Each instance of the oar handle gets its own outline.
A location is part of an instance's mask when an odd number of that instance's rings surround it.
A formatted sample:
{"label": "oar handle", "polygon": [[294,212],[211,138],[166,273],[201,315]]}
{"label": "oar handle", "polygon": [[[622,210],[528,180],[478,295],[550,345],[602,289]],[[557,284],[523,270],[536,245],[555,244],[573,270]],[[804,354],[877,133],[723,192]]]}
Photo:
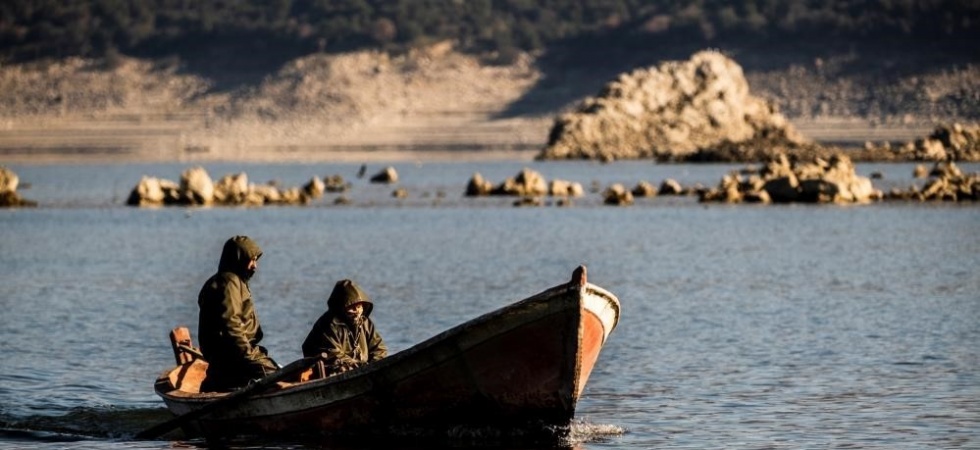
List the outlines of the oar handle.
{"label": "oar handle", "polygon": [[203,358],[203,353],[202,353],[197,349],[188,345],[184,344],[178,344],[178,349],[182,350],[191,354],[198,358],[204,359]]}

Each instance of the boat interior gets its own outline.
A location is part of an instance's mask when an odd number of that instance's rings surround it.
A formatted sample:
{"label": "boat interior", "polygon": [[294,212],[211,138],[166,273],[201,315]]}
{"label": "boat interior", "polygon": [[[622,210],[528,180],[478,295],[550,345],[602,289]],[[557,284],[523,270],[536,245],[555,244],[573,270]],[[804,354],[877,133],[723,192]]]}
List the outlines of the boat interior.
{"label": "boat interior", "polygon": [[[171,331],[170,338],[177,366],[172,369],[158,380],[158,384],[163,383],[167,384],[162,391],[167,392],[187,394],[201,394],[200,388],[206,376],[208,362],[203,359],[203,354],[193,345],[188,327],[178,326]],[[297,379],[289,381],[280,381],[271,389],[289,387],[300,383],[326,377],[326,371],[323,362],[319,362],[312,367],[302,372]]]}

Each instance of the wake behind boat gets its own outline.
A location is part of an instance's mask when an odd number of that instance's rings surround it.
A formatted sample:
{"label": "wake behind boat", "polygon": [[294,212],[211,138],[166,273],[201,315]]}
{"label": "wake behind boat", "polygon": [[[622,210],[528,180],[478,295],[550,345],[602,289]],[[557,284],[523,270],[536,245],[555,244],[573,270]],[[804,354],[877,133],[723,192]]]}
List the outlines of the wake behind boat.
{"label": "wake behind boat", "polygon": [[189,434],[212,437],[250,435],[322,435],[385,431],[397,426],[444,430],[460,426],[522,427],[526,426],[567,427],[574,417],[575,408],[605,342],[620,318],[620,301],[603,288],[587,283],[585,266],[578,267],[573,273],[572,280],[447,330],[415,346],[358,369],[319,379],[290,383],[281,380],[310,365],[308,360],[299,360],[261,382],[231,393],[199,393],[208,366],[192,347],[188,336],[171,336],[178,365],[157,378],[154,389],[177,418],[172,422]]}

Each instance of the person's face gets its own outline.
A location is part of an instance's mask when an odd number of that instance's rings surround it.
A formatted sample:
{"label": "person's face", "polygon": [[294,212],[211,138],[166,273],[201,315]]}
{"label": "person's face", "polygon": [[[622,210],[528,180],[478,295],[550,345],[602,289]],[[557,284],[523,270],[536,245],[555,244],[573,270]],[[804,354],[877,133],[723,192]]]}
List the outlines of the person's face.
{"label": "person's face", "polygon": [[246,267],[246,271],[248,275],[249,279],[250,278],[254,275],[257,270],[258,266],[258,260],[254,258],[251,258]]}
{"label": "person's face", "polygon": [[356,322],[360,318],[363,313],[363,303],[357,303],[347,307],[345,311],[348,317],[352,322]]}

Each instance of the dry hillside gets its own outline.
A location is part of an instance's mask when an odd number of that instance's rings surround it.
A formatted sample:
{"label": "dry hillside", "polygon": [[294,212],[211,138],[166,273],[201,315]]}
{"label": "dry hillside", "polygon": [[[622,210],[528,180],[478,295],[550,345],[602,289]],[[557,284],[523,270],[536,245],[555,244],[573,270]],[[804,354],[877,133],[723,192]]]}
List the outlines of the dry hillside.
{"label": "dry hillside", "polygon": [[[532,56],[524,55],[510,66],[494,66],[455,51],[450,43],[444,43],[397,57],[373,51],[336,55],[317,54],[291,61],[259,84],[224,92],[200,76],[182,73],[179,67],[161,62],[119,58],[110,65],[103,61],[73,59],[0,66],[0,158],[6,161],[91,160],[108,157],[114,160],[353,160],[433,157],[532,157],[546,142],[554,117],[580,99],[569,99],[549,114],[523,115],[510,110],[517,101],[564,95],[569,87],[544,80]],[[870,89],[860,85],[860,79],[831,78],[814,68],[790,68],[783,72],[745,73],[752,91],[779,104],[798,130],[807,137],[860,145],[865,140],[907,140],[926,134],[935,122],[975,113],[946,105],[963,96],[975,106],[980,68],[968,66],[909,81],[909,85]],[[908,102],[908,114],[877,115],[865,105],[881,92]],[[929,91],[935,99],[916,99],[914,93],[934,85]],[[921,108],[930,101],[937,107]]]}

